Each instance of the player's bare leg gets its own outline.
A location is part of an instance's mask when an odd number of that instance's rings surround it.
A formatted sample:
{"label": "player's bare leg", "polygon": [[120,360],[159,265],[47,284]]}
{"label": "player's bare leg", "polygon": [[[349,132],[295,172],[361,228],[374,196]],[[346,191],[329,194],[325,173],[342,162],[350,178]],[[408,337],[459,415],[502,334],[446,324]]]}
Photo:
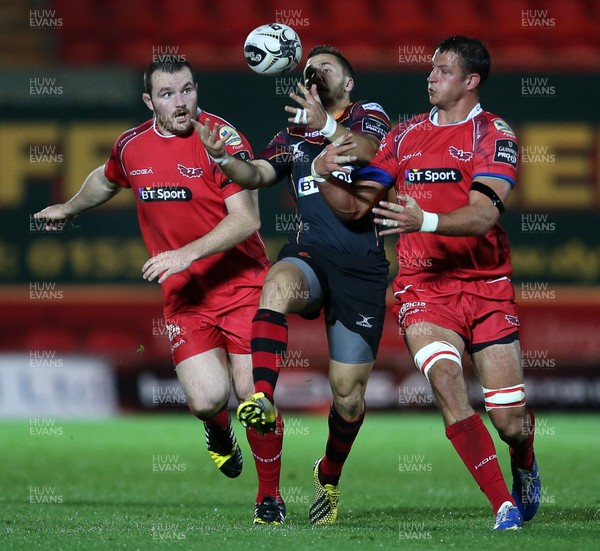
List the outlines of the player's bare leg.
{"label": "player's bare leg", "polygon": [[306,307],[309,296],[309,288],[307,279],[301,269],[294,263],[283,260],[274,264],[268,272],[263,287],[259,304],[259,308],[264,308],[276,311],[282,313],[297,313],[302,311]]}
{"label": "player's bare leg", "polygon": [[259,309],[253,321],[252,330],[253,377],[255,393],[238,407],[237,415],[243,426],[256,428],[261,433],[272,432],[276,430],[277,413],[274,404],[274,391],[283,359],[287,348],[287,323],[286,314],[301,312],[307,305],[309,298],[309,287],[307,279],[301,269],[294,262],[279,261],[268,272],[261,294]]}
{"label": "player's bare leg", "polygon": [[521,511],[524,521],[530,521],[535,515],[539,507],[541,494],[541,483],[533,447],[535,428],[535,419],[532,411],[526,409],[520,346],[518,340],[512,343],[491,345],[473,354],[472,359],[486,397],[486,408],[490,417],[502,440],[508,444],[511,458],[511,468],[513,479],[512,495]]}
{"label": "player's bare leg", "polygon": [[232,429],[229,414],[226,408],[230,393],[231,385],[231,378],[227,353],[222,348],[214,348],[181,361],[176,367],[176,372],[183,390],[186,396],[188,407],[195,416],[204,421],[206,441],[210,456],[221,472],[230,478],[236,478],[241,472],[243,463],[240,449]]}
{"label": "player's bare leg", "polygon": [[[278,430],[262,435],[252,428],[247,429],[246,433],[255,463],[259,482],[255,503],[254,524],[283,524],[286,516],[286,506],[280,495],[279,485],[281,466],[281,456],[283,444],[283,421],[278,413],[277,418]],[[234,390],[236,396],[240,402],[251,397],[254,391],[254,386],[252,374],[252,356],[248,354],[229,354]]]}
{"label": "player's bare leg", "polygon": [[[472,354],[472,360],[481,385],[486,389],[510,389],[524,384],[521,360],[520,342],[516,341],[512,343],[492,345]],[[526,440],[529,432],[528,417],[525,413],[525,406],[513,405],[506,407],[494,407],[486,408],[490,417],[502,440],[512,446],[518,446]],[[515,391],[515,394],[523,393],[523,397],[518,396],[516,401],[520,402],[524,400],[524,391]]]}
{"label": "player's bare leg", "polygon": [[338,413],[346,420],[353,420],[363,415],[365,408],[364,398],[367,384],[374,362],[358,364],[350,364],[338,362],[334,360],[329,360],[329,380],[333,396],[334,405]]}
{"label": "player's bare leg", "polygon": [[417,323],[406,328],[406,341],[418,367],[428,378],[444,419],[446,436],[451,442],[467,468],[489,500],[496,517],[495,529],[511,529],[520,527],[523,522],[515,501],[509,492],[503,478],[492,438],[479,415],[473,411],[469,403],[467,387],[462,371],[461,358],[465,348],[462,339],[456,332],[428,323]]}
{"label": "player's bare leg", "polygon": [[231,387],[228,360],[225,350],[218,347],[182,360],[176,367],[176,372],[183,390],[186,396],[188,406],[194,415],[203,420],[212,418],[224,408],[228,401]]}
{"label": "player's bare leg", "polygon": [[[467,386],[463,374],[461,365],[446,359],[442,359],[435,362],[428,373],[429,380],[439,408],[442,414],[445,426],[451,425],[472,416],[474,412],[469,402]],[[413,357],[420,350],[434,342],[448,342],[456,348],[461,356],[464,350],[464,344],[462,339],[456,332],[428,323],[415,323],[406,328],[405,336],[407,345]]]}
{"label": "player's bare leg", "polygon": [[311,524],[334,524],[337,518],[340,492],[338,486],[343,467],[364,419],[365,405],[364,397],[368,380],[374,363],[350,364],[329,360],[329,378],[333,399],[328,419],[329,433],[324,457],[318,460],[313,467],[313,474],[315,494],[309,517]]}

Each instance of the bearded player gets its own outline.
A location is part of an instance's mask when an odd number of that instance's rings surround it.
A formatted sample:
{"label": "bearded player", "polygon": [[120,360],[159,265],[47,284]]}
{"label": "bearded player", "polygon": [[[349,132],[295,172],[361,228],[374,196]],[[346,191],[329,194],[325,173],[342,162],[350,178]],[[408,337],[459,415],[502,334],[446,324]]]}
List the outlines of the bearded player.
{"label": "bearded player", "polygon": [[[370,166],[353,173],[353,187],[329,182],[321,184],[321,191],[347,218],[359,217],[377,203],[381,190],[395,185],[399,203],[382,202],[374,211],[382,235],[400,234],[396,247],[400,268],[394,283],[396,316],[416,365],[430,383],[444,420],[446,435],[490,502],[495,516],[494,530],[517,529],[534,517],[539,506],[541,485],[533,449],[534,415],[525,408],[525,392],[518,335],[519,321],[510,277],[512,272],[508,237],[498,223],[508,196],[515,183],[518,154],[517,139],[507,123],[499,117],[483,110],[479,103],[479,89],[489,74],[490,56],[480,41],[456,35],[441,42],[432,59],[433,68],[427,80],[432,112],[412,118],[393,129],[382,142],[381,148]],[[468,351],[483,390],[485,407],[496,430],[509,447],[513,479],[512,496],[504,481],[493,442],[479,415],[470,407],[461,361],[464,350]],[[317,174],[326,175],[341,168],[333,161],[342,153],[352,153],[353,143],[329,149],[313,164]]]}
{"label": "bearded player", "polygon": [[[192,413],[204,422],[208,450],[217,467],[228,477],[235,479],[242,471],[242,454],[233,432],[227,407],[232,382],[237,400],[247,399],[254,392],[249,341],[251,322],[257,309],[261,289],[269,264],[258,230],[260,225],[256,193],[245,190],[223,175],[211,158],[192,127],[192,120],[216,119],[230,133],[225,146],[229,154],[242,159],[250,158],[251,152],[247,140],[223,120],[197,108],[197,89],[190,64],[184,61],[151,63],[145,73],[143,101],[154,114],[153,118],[119,137],[106,164],[90,174],[77,194],[66,203],[48,207],[35,215],[37,219],[52,222],[71,218],[79,213],[108,201],[123,188],[131,188],[135,196],[140,227],[150,258],[142,267],[143,279],[161,284],[164,300],[164,311],[175,369]],[[254,456],[259,480],[254,522],[262,524],[281,524],[284,517],[273,503],[279,492],[279,478],[282,435],[272,433],[264,436],[251,429],[247,437]]]}
{"label": "bearded player", "polygon": [[301,95],[290,94],[300,107],[287,106],[289,126],[279,132],[260,154],[249,163],[227,155],[215,126],[195,125],[209,151],[219,162],[224,173],[241,185],[252,189],[270,186],[286,178],[300,220],[297,231],[279,253],[277,261],[268,273],[252,328],[252,347],[255,394],[238,408],[238,417],[244,426],[257,428],[266,433],[276,430],[280,415],[276,409],[274,395],[282,358],[286,353],[288,339],[287,314],[298,314],[308,319],[316,319],[323,308],[329,349],[329,379],[333,397],[328,419],[329,433],[324,455],[313,465],[314,499],[309,511],[309,519],[312,524],[334,524],[338,516],[339,486],[342,470],[365,417],[365,390],[377,352],[383,327],[387,286],[388,264],[370,212],[350,223],[340,219],[320,194],[318,183],[311,173],[311,162],[331,142],[350,131],[357,144],[358,163],[364,165],[375,155],[381,139],[389,129],[389,119],[379,103],[350,100],[354,84],[354,74],[351,64],[335,47],[320,44],[309,52],[304,72],[305,86],[299,85]]}

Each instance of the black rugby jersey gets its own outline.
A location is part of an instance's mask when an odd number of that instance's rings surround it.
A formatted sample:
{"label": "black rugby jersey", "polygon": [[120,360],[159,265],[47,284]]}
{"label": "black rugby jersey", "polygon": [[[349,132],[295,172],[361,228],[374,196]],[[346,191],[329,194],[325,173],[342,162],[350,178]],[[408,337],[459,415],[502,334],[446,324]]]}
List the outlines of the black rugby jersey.
{"label": "black rugby jersey", "polygon": [[[363,257],[383,252],[383,239],[379,237],[371,213],[360,220],[348,222],[340,220],[321,196],[317,184],[311,174],[311,163],[323,150],[329,142],[319,131],[298,125],[288,127],[277,134],[267,146],[256,158],[268,161],[276,171],[277,181],[287,177],[290,192],[296,204],[297,210],[297,232],[290,236],[290,241],[305,246],[316,245]],[[363,101],[350,103],[336,121],[347,129],[365,134],[374,134],[380,141],[390,129],[389,117],[378,103]],[[341,172],[333,174],[350,182],[350,175]],[[354,169],[359,165],[348,165]]]}

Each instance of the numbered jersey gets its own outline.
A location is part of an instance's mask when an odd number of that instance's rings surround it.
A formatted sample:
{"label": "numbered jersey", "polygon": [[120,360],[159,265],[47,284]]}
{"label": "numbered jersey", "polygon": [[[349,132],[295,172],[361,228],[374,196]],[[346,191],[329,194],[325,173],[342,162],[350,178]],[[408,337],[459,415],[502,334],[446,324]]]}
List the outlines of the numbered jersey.
{"label": "numbered jersey", "polygon": [[[311,175],[311,163],[329,143],[319,131],[302,126],[292,126],[280,131],[257,158],[267,160],[275,169],[278,180],[288,177],[290,192],[297,206],[296,231],[291,234],[290,241],[305,246],[316,245],[337,250],[341,252],[361,256],[380,254],[383,248],[382,241],[378,236],[371,216],[367,216],[358,221],[348,222],[341,221],[330,208],[320,194],[318,186]],[[371,134],[381,140],[390,129],[389,117],[378,103],[360,101],[350,104],[336,120],[350,130],[365,134]],[[350,181],[349,175],[340,172],[335,175]]]}

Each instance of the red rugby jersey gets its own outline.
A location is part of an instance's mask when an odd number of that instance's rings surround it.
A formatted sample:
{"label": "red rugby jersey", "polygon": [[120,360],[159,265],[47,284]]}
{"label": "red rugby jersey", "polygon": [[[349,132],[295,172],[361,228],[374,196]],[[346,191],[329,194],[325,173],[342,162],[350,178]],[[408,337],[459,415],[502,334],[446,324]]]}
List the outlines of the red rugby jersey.
{"label": "red rugby jersey", "polygon": [[[146,247],[150,255],[179,248],[210,232],[227,214],[225,199],[244,190],[225,176],[211,159],[196,132],[183,136],[165,136],[159,133],[152,119],[118,137],[105,168],[105,175],[108,180],[133,190],[135,194],[139,224]],[[257,232],[231,249],[196,261],[186,270],[171,276],[162,284],[165,315],[187,312],[219,310],[240,301],[249,288],[261,287],[269,264],[261,238]],[[251,151],[248,141],[224,120],[212,114],[200,111],[198,118],[202,123],[208,116],[212,123],[223,124],[222,132],[229,130],[233,132],[226,145],[229,154],[250,159]]]}
{"label": "red rugby jersey", "polygon": [[[518,152],[516,137],[505,121],[493,114],[483,111],[478,104],[464,122],[440,126],[436,124],[436,107],[428,114],[419,115],[395,127],[383,140],[379,151],[371,165],[384,170],[395,180],[396,191],[411,195],[424,211],[441,213],[448,212],[469,204],[469,192],[471,184],[479,176],[498,178],[507,181],[512,187],[515,183]],[[512,270],[508,236],[498,223],[484,237],[452,237],[418,232],[399,235],[396,247],[400,265],[399,276],[421,279],[431,279],[441,276],[466,280],[510,276]]]}

